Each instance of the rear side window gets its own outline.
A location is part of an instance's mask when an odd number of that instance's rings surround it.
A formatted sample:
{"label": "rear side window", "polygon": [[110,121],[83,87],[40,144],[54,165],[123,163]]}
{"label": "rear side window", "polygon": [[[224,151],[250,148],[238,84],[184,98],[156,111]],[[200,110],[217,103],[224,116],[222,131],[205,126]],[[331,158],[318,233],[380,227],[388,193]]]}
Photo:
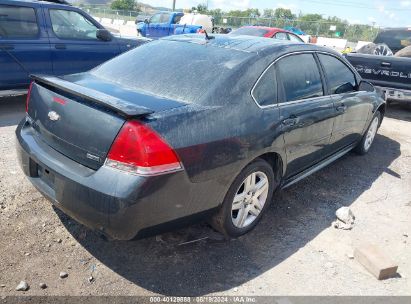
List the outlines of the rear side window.
{"label": "rear side window", "polygon": [[318,54],[320,60],[323,66],[329,87],[330,87],[331,94],[340,94],[354,91],[356,87],[356,79],[354,74],[346,65],[336,58],[330,55]]}
{"label": "rear side window", "polygon": [[8,6],[0,5],[0,38],[34,38],[38,36],[39,30],[37,23],[35,12],[34,8]]}
{"label": "rear side window", "polygon": [[289,40],[292,41],[299,42],[303,42],[302,39],[292,34],[288,33]]}
{"label": "rear side window", "polygon": [[261,106],[267,106],[275,104],[277,101],[277,86],[275,76],[275,71],[274,66],[272,66],[266,70],[257,83],[252,92],[252,95],[256,102]]}
{"label": "rear side window", "polygon": [[182,17],[182,15],[176,15],[173,17],[172,24],[178,24],[180,21]]}
{"label": "rear side window", "polygon": [[87,19],[82,15],[77,12],[65,10],[52,9],[50,12],[50,16],[53,30],[57,37],[63,39],[97,39],[96,36],[97,28],[91,21]]}
{"label": "rear side window", "polygon": [[277,39],[284,40],[288,40],[287,34],[283,32],[279,32],[275,34],[274,38]]}
{"label": "rear side window", "polygon": [[300,54],[286,57],[277,62],[276,67],[278,72],[277,76],[282,86],[284,94],[285,100],[278,102],[286,102],[323,96],[323,88],[320,73],[316,62],[312,54]]}

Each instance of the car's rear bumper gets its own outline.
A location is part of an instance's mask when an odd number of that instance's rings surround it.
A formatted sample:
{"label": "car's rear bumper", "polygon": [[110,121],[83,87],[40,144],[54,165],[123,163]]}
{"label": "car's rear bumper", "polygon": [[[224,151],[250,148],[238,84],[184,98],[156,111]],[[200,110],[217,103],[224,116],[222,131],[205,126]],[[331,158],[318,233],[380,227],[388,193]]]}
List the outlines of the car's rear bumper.
{"label": "car's rear bumper", "polygon": [[218,204],[212,190],[213,184],[203,184],[191,183],[184,171],[159,176],[145,177],[129,174],[109,167],[103,166],[96,171],[81,165],[58,152],[43,142],[24,119],[19,125],[16,131],[17,139],[17,150],[22,169],[33,185],[57,207],[65,213],[79,222],[93,229],[98,230],[114,239],[127,240],[134,238],[138,233],[149,231],[151,227],[167,228],[168,223],[176,224],[180,219],[187,219],[211,209]]}
{"label": "car's rear bumper", "polygon": [[378,87],[378,89],[382,91],[384,95],[386,100],[391,101],[396,101],[407,102],[411,103],[411,90],[398,89],[385,87]]}

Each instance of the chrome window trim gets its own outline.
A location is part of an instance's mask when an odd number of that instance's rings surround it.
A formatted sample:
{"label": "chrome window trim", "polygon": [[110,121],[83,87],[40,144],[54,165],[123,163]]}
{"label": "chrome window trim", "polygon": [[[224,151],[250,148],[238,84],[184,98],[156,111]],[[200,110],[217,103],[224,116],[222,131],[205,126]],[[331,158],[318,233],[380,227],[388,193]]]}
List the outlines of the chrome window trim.
{"label": "chrome window trim", "polygon": [[[318,51],[308,50],[306,51],[297,51],[285,54],[277,58],[271,63],[266,67],[253,86],[250,92],[251,96],[253,100],[260,109],[264,109],[278,107],[284,105],[294,104],[309,100],[314,98],[302,99],[290,101],[279,103],[278,100],[275,104],[263,106],[259,104],[254,95],[254,91],[261,79],[268,70],[275,64],[280,60],[286,57],[295,55],[306,54],[322,54],[331,56],[337,59],[346,66],[350,71],[354,73],[355,76],[359,75],[349,66],[337,55],[326,51]],[[321,96],[322,97],[332,96],[336,94],[329,95],[325,95]],[[317,66],[319,69],[322,67],[317,64]],[[356,82],[358,82],[358,78],[356,77]],[[319,99],[320,97],[314,97]],[[278,98],[278,93],[277,96]]]}

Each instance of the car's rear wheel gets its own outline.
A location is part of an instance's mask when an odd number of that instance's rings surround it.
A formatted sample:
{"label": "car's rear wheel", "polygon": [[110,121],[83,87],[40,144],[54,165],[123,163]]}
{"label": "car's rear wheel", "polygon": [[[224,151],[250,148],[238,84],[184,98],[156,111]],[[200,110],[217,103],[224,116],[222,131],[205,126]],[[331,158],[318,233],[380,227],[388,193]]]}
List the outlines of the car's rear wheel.
{"label": "car's rear wheel", "polygon": [[272,199],[273,193],[277,185],[272,168],[267,162],[261,159],[257,159],[248,165],[236,178],[230,187],[222,205],[218,213],[213,216],[211,223],[214,228],[222,233],[228,238],[233,238],[238,237],[250,231],[256,226]]}
{"label": "car's rear wheel", "polygon": [[358,145],[355,150],[358,154],[363,155],[367,153],[370,149],[377,133],[380,123],[381,119],[381,115],[379,111],[377,111],[374,116],[369,126],[362,139]]}

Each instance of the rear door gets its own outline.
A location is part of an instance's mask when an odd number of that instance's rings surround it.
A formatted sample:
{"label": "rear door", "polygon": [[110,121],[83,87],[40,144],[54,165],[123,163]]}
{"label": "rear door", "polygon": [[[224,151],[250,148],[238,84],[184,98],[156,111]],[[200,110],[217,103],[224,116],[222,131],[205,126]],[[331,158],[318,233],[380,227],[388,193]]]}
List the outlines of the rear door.
{"label": "rear door", "polygon": [[333,101],[330,96],[325,96],[323,81],[316,59],[313,53],[290,55],[279,60],[276,64],[279,97],[278,102],[284,135],[284,139],[287,158],[287,167],[286,178],[298,173],[327,157],[330,153],[329,144],[331,136],[335,113]]}
{"label": "rear door", "polygon": [[45,28],[43,15],[40,7],[35,8],[20,3],[17,5],[6,5],[0,4],[0,89],[10,89],[27,87],[29,83],[29,75],[33,73],[49,73],[52,71],[50,46]]}
{"label": "rear door", "polygon": [[54,75],[63,75],[87,71],[112,58],[120,53],[120,48],[116,40],[104,41],[97,39],[96,32],[100,27],[93,19],[79,11],[75,11],[69,8],[65,8],[49,8],[46,13],[48,25],[50,29],[50,38],[52,54],[53,69]]}
{"label": "rear door", "polygon": [[325,54],[319,53],[318,57],[321,63],[325,75],[329,93],[334,98],[336,116],[331,143],[333,151],[335,151],[345,147],[360,139],[368,117],[371,111],[371,105],[363,93],[357,91],[358,86],[355,74],[342,60],[330,54]]}

